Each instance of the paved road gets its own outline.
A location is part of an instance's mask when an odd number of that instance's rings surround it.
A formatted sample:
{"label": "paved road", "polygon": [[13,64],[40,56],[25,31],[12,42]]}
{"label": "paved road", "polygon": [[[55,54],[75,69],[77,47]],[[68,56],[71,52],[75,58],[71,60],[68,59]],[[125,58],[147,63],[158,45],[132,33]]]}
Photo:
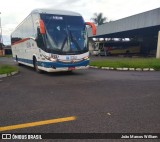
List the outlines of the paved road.
{"label": "paved road", "polygon": [[[59,118],[72,116],[76,116],[76,120],[67,122],[20,129],[11,130],[5,132],[25,132],[31,132],[68,133],[134,133],[156,133],[160,132],[160,72],[131,72],[109,71],[93,69],[78,71],[71,73],[48,73],[38,74],[31,68],[24,66],[20,67],[20,74],[11,77],[0,79],[0,126],[4,126],[13,125]],[[5,61],[13,62],[8,59]]]}
{"label": "paved road", "polygon": [[16,64],[12,58],[13,57],[0,57],[0,64],[7,64],[12,65],[16,65]]}

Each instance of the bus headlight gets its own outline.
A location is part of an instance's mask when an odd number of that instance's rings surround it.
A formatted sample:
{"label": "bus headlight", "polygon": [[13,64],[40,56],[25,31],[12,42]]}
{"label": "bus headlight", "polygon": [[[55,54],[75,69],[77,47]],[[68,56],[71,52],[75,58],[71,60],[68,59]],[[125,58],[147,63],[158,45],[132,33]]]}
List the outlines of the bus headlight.
{"label": "bus headlight", "polygon": [[56,59],[58,58],[58,55],[54,54],[51,54],[51,58]]}
{"label": "bus headlight", "polygon": [[57,61],[57,59],[51,58],[49,58],[50,61],[55,62]]}
{"label": "bus headlight", "polygon": [[58,58],[58,55],[52,54],[50,54],[49,60],[53,62],[56,62]]}
{"label": "bus headlight", "polygon": [[53,54],[49,54],[49,56],[43,55],[46,59],[52,61],[52,62],[56,62],[58,58],[58,55]]}
{"label": "bus headlight", "polygon": [[86,57],[82,58],[85,60],[89,60],[89,57],[88,56]]}

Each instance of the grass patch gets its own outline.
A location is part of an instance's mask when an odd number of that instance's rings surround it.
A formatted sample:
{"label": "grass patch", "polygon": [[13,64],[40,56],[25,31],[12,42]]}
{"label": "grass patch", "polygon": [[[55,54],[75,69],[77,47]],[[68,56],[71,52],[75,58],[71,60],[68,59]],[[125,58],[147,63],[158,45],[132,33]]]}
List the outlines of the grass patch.
{"label": "grass patch", "polygon": [[17,67],[9,65],[0,65],[0,74],[8,74],[15,71],[18,71]]}
{"label": "grass patch", "polygon": [[121,59],[112,59],[114,60],[108,59],[103,60],[91,61],[90,64],[91,66],[104,67],[122,68],[142,68],[140,69],[145,68],[152,68],[156,70],[160,70],[160,59],[150,58],[125,58]]}
{"label": "grass patch", "polygon": [[11,55],[3,55],[5,56],[0,56],[0,57],[4,57],[11,58],[13,56]]}

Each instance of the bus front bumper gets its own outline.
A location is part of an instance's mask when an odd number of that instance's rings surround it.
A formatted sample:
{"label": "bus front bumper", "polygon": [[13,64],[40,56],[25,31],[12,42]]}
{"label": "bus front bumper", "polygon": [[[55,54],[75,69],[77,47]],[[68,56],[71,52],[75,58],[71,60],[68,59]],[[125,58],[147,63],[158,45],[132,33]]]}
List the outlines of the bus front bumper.
{"label": "bus front bumper", "polygon": [[88,69],[89,67],[89,65],[85,66],[83,66],[73,67],[75,68],[71,67],[65,67],[55,68],[51,68],[37,67],[41,70],[43,70],[49,72],[59,72],[63,71],[61,72],[66,71],[70,71],[79,70]]}

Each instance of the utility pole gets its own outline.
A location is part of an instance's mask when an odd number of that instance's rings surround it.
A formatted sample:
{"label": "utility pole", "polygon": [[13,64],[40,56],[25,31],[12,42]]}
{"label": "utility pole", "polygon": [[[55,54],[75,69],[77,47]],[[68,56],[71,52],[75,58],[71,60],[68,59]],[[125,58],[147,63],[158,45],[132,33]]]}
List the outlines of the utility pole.
{"label": "utility pole", "polygon": [[0,14],[0,43],[2,43],[3,45],[3,42],[2,31],[1,18],[1,11]]}

